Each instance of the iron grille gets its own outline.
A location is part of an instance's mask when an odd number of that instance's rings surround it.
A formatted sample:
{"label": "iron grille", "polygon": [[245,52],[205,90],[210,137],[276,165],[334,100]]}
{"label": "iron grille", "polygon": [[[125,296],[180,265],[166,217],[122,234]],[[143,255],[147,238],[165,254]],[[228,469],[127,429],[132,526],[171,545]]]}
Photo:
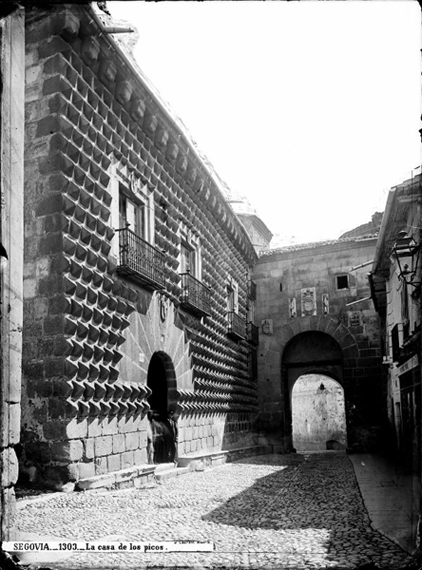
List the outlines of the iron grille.
{"label": "iron grille", "polygon": [[245,338],[245,322],[238,314],[233,311],[227,312],[227,319],[228,323],[227,330],[227,336],[234,340],[241,340]]}
{"label": "iron grille", "polygon": [[247,341],[252,345],[258,346],[259,342],[259,330],[257,326],[255,326],[251,321],[247,323]]}
{"label": "iron grille", "polygon": [[182,286],[181,304],[188,309],[202,316],[209,316],[211,313],[211,296],[209,288],[189,273],[181,274],[182,281],[181,288]]}
{"label": "iron grille", "polygon": [[165,258],[163,254],[152,245],[137,235],[128,228],[119,229],[119,248],[120,256],[118,270],[119,273],[130,276],[136,281],[147,287],[154,289],[163,289],[165,280]]}

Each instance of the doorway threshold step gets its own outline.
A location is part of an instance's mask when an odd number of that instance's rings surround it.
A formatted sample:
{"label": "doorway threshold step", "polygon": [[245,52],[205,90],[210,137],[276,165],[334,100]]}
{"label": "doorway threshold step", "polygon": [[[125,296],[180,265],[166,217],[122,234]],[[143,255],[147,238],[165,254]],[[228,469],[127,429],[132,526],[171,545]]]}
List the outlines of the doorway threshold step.
{"label": "doorway threshold step", "polygon": [[179,456],[178,461],[178,465],[182,467],[188,466],[190,470],[201,471],[206,469],[223,465],[227,462],[234,461],[253,456],[273,453],[273,447],[269,444],[258,444],[256,445],[233,448],[229,450],[224,450],[209,452],[199,452],[191,455]]}
{"label": "doorway threshold step", "polygon": [[155,471],[155,477],[157,481],[162,481],[188,473],[190,471],[189,467],[177,467],[173,464],[162,464],[158,465]]}

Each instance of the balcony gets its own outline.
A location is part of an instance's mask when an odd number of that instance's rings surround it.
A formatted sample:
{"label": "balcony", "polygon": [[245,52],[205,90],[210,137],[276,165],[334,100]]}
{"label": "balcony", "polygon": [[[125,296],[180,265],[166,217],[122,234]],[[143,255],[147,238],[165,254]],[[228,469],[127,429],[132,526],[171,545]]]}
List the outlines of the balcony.
{"label": "balcony", "polygon": [[256,300],[256,289],[257,287],[255,282],[251,280],[249,280],[248,283],[248,295],[249,299],[253,301]]}
{"label": "balcony", "polygon": [[246,339],[249,344],[256,346],[259,344],[259,330],[257,326],[255,326],[251,321],[247,323],[246,328]]}
{"label": "balcony", "polygon": [[211,312],[211,298],[210,289],[189,273],[181,273],[182,284],[181,282],[182,294],[180,300],[182,306],[188,310],[200,316],[210,316]]}
{"label": "balcony", "polygon": [[119,232],[119,264],[117,268],[118,273],[129,278],[148,289],[156,290],[164,288],[165,278],[165,258],[163,254],[149,243],[137,235],[128,228],[116,230]]}
{"label": "balcony", "polygon": [[245,322],[238,314],[233,311],[227,312],[227,336],[231,339],[236,341],[245,339]]}

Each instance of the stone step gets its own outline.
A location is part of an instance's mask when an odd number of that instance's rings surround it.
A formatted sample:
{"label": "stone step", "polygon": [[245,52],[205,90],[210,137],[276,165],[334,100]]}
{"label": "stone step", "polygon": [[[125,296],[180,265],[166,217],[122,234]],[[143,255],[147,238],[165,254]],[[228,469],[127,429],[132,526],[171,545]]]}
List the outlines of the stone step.
{"label": "stone step", "polygon": [[205,469],[222,465],[230,461],[234,461],[248,457],[265,454],[269,454],[273,453],[273,447],[270,445],[257,444],[257,445],[248,446],[219,451],[209,452],[205,453],[201,452],[190,455],[183,456],[179,456],[178,463],[181,467],[188,467],[192,470],[201,471]]}
{"label": "stone step", "polygon": [[182,475],[190,471],[190,467],[175,467],[173,463],[171,468],[156,470],[155,473],[155,478],[159,481],[164,481],[168,479]]}
{"label": "stone step", "polygon": [[157,474],[159,472],[169,470],[175,468],[175,466],[174,462],[169,462],[167,463],[161,463],[154,465],[155,470],[155,474]]}

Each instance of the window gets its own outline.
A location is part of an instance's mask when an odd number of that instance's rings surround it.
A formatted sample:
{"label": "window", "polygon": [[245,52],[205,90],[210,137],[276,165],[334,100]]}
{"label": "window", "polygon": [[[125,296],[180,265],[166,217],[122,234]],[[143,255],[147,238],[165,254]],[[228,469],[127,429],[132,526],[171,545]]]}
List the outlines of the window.
{"label": "window", "polygon": [[129,225],[129,229],[135,233],[138,236],[148,241],[148,236],[146,230],[147,226],[146,223],[146,205],[141,201],[134,201],[127,196],[128,192],[123,185],[120,185],[119,190],[119,228],[121,229]]}
{"label": "window", "polygon": [[408,291],[406,282],[402,282],[401,295],[401,314],[403,329],[403,334],[405,341],[409,337],[410,331],[409,308],[409,302]]}
{"label": "window", "polygon": [[248,367],[249,375],[251,379],[256,380],[258,376],[258,367],[257,350],[255,349],[251,349],[248,354]]}
{"label": "window", "polygon": [[392,354],[393,358],[393,362],[398,362],[400,358],[400,350],[399,329],[399,325],[397,324],[392,328],[391,332]]}
{"label": "window", "polygon": [[201,252],[200,239],[184,226],[180,231],[181,242],[179,263],[181,279],[181,303],[184,308],[200,316],[209,316],[211,313],[211,302],[210,289],[202,281]]}
{"label": "window", "polygon": [[227,313],[233,312],[238,314],[238,285],[235,281],[231,280],[227,285]]}
{"label": "window", "polygon": [[348,275],[339,275],[336,277],[337,289],[337,290],[341,290],[348,289],[349,287],[349,279]]}
{"label": "window", "polygon": [[[110,224],[114,230],[124,229],[129,224],[129,230],[142,239],[154,246],[155,236],[155,222],[154,195],[152,191],[137,178],[123,165],[117,163],[113,165],[111,173],[110,190],[112,195]],[[119,257],[119,239],[112,239],[112,252],[115,257]]]}
{"label": "window", "polygon": [[226,296],[227,318],[227,336],[233,340],[238,341],[245,338],[246,330],[246,321],[239,314],[239,291],[238,284],[233,279],[229,279],[226,286]]}
{"label": "window", "polygon": [[180,273],[183,274],[188,273],[200,281],[202,277],[201,256],[201,246],[199,238],[192,233],[192,231],[185,227],[182,227],[180,231],[181,244],[180,249]]}
{"label": "window", "polygon": [[197,252],[193,247],[188,245],[186,242],[182,242],[181,247],[181,273],[185,273],[189,272],[192,276],[197,277],[197,267],[196,256]]}

